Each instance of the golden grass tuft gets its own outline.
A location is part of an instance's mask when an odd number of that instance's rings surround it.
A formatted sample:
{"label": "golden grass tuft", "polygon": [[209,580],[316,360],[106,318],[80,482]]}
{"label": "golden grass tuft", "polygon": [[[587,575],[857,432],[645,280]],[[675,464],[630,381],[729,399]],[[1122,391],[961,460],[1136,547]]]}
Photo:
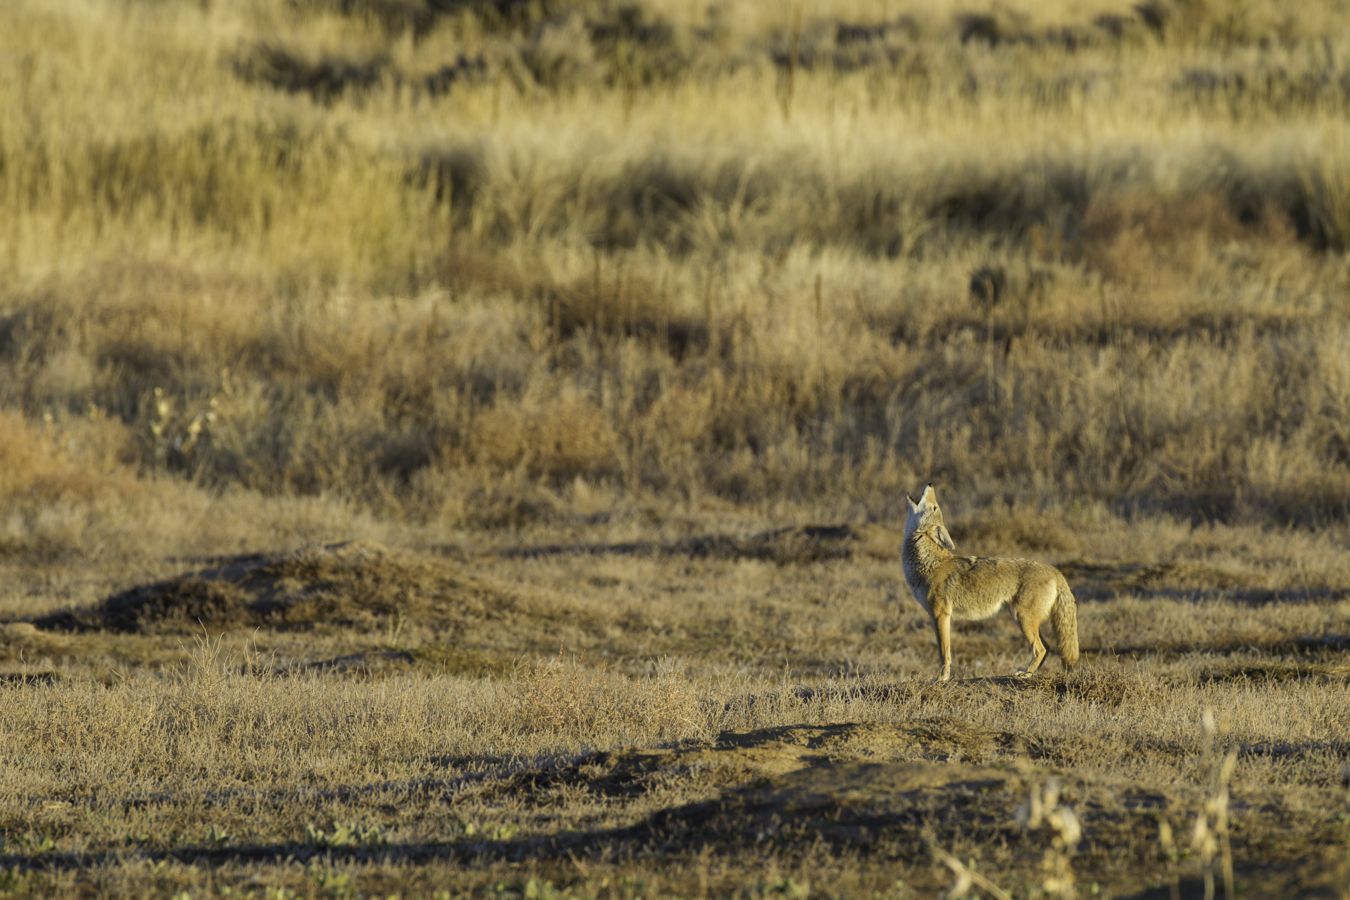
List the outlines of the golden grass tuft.
{"label": "golden grass tuft", "polygon": [[1015,552],[1025,552],[1054,555],[1081,553],[1082,545],[1081,537],[1072,520],[1061,510],[1043,510],[1021,507],[1015,507],[1003,510],[990,509],[975,517],[966,518],[951,527],[953,539],[961,542],[964,552],[982,556],[1008,555]]}
{"label": "golden grass tuft", "polygon": [[516,672],[512,685],[519,716],[529,727],[554,734],[558,739],[585,740],[586,736],[605,731],[636,729],[654,740],[710,736],[711,723],[706,703],[701,699],[695,685],[686,677],[683,664],[669,659],[656,660],[650,677],[637,682],[610,672],[604,662],[595,667],[574,656],[567,659],[561,651],[556,656],[527,665]]}
{"label": "golden grass tuft", "polygon": [[1118,665],[1112,665],[1106,660],[1099,660],[1090,665],[1078,666],[1069,670],[1060,669],[1045,681],[1044,688],[1063,696],[1072,698],[1087,704],[1093,704],[1106,708],[1116,708],[1127,702],[1136,703],[1146,703],[1159,696],[1157,686],[1135,672],[1124,673]]}
{"label": "golden grass tuft", "polygon": [[132,437],[121,423],[97,417],[90,421],[74,421],[63,428],[34,422],[17,412],[0,412],[0,480],[0,497],[12,504],[54,503],[67,499],[87,500],[103,490],[124,494],[137,489],[134,471],[127,467],[132,450]]}
{"label": "golden grass tuft", "polygon": [[533,474],[558,479],[571,479],[581,475],[603,478],[615,476],[619,460],[618,438],[600,407],[593,398],[569,385],[564,385],[556,395],[523,398],[521,403],[505,409],[488,409],[475,418],[471,430],[462,438],[468,455],[491,466],[510,469],[520,467]]}

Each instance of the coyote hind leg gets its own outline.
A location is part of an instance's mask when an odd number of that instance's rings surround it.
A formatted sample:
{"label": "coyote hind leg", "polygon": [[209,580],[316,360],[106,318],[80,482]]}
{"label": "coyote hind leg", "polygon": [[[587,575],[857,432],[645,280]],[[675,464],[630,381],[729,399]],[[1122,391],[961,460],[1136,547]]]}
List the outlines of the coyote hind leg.
{"label": "coyote hind leg", "polygon": [[1012,615],[1031,647],[1032,657],[1027,666],[1018,670],[1017,675],[1021,677],[1031,677],[1039,668],[1047,654],[1047,650],[1041,639],[1039,632],[1041,621],[1032,616],[1025,615],[1020,616],[1010,608]]}

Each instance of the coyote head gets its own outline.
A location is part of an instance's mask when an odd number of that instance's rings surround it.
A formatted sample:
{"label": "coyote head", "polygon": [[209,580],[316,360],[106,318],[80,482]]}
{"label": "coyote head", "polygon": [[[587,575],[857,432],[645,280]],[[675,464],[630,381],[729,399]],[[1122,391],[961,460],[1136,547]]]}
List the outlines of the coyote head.
{"label": "coyote head", "polygon": [[915,534],[925,534],[945,549],[955,552],[955,545],[944,525],[942,513],[937,501],[933,487],[930,483],[925,488],[917,505],[907,492],[908,516],[905,528],[906,543]]}

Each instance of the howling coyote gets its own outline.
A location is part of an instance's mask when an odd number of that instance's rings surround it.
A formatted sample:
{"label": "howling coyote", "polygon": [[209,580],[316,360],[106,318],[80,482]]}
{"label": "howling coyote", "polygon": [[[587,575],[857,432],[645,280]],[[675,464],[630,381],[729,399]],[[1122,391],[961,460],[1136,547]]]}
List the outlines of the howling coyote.
{"label": "howling coyote", "polygon": [[947,681],[951,676],[950,621],[991,618],[1005,603],[1032,647],[1032,659],[1018,674],[1028,676],[1036,672],[1047,652],[1038,632],[1043,621],[1050,620],[1065,668],[1073,666],[1079,658],[1075,601],[1063,574],[1050,565],[1024,559],[967,557],[956,554],[954,544],[945,527],[932,484],[927,485],[917,505],[906,493],[908,512],[901,559],[908,588],[933,619],[941,661],[940,681]]}

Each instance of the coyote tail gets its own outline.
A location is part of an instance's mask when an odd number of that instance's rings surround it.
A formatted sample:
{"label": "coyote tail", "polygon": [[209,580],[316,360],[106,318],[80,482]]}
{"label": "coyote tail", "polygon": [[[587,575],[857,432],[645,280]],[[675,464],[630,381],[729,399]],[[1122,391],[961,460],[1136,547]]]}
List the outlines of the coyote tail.
{"label": "coyote tail", "polygon": [[1075,600],[1067,583],[1062,578],[1055,602],[1050,611],[1050,619],[1064,667],[1069,668],[1076,664],[1079,658],[1079,645],[1078,641]]}

